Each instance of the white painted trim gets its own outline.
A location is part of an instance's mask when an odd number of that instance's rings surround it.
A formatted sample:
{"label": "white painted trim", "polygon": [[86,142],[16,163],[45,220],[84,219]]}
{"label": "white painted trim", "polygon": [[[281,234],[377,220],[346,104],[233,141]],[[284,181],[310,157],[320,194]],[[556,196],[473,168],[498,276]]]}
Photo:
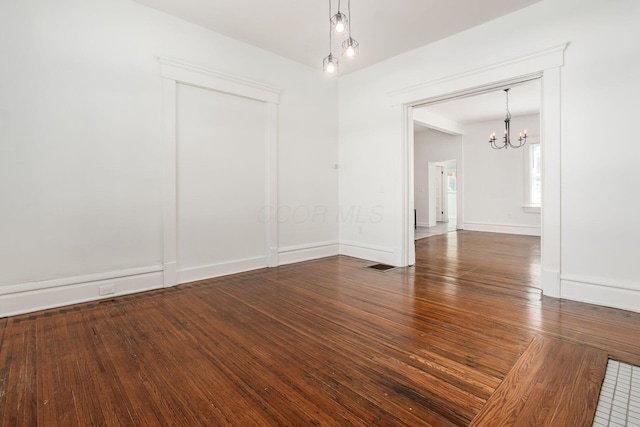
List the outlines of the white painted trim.
{"label": "white painted trim", "polygon": [[280,265],[289,264],[332,256],[339,255],[339,246],[337,241],[330,241],[328,242],[321,242],[313,244],[299,245],[280,248],[278,252]]}
{"label": "white painted trim", "polygon": [[525,213],[540,214],[541,212],[541,207],[539,206],[523,206],[523,212]]}
{"label": "white painted trim", "polygon": [[406,210],[403,214],[401,224],[404,231],[401,235],[401,242],[399,253],[395,255],[399,262],[385,262],[389,264],[405,266],[408,265],[415,265],[416,260],[415,245],[415,231],[414,227],[415,217],[415,161],[414,163],[415,153],[414,109],[407,105],[401,106],[402,112],[402,119],[404,124],[401,136],[402,140],[407,142],[403,146],[402,159],[412,159],[404,164],[404,169],[408,169],[402,174],[401,188],[402,190],[401,194],[403,198],[400,203],[406,206]]}
{"label": "white painted trim", "polygon": [[389,95],[392,105],[414,104],[417,102],[444,95],[451,96],[460,91],[468,92],[472,88],[484,87],[489,84],[497,84],[501,86],[517,77],[532,75],[544,70],[564,66],[564,52],[569,44],[568,43],[505,61],[456,74],[420,84],[390,92]]}
{"label": "white painted trim", "polygon": [[[52,308],[102,299],[107,299],[122,295],[162,288],[163,284],[162,270],[158,265],[153,267],[127,270],[122,270],[118,272],[102,273],[105,280],[97,280],[98,274],[60,280],[67,280],[84,278],[88,281],[73,283],[69,282],[64,285],[19,292],[0,296],[0,317],[12,316]],[[99,295],[99,288],[106,285],[114,285],[115,293],[103,296]],[[122,277],[118,276],[124,272],[137,271],[144,271],[146,269],[155,271],[147,273],[141,273]],[[50,283],[54,281],[38,282],[41,283]]]}
{"label": "white painted trim", "polygon": [[464,126],[452,120],[422,109],[413,110],[413,118],[414,122],[422,126],[442,132],[451,135],[464,135]]}
{"label": "white painted trim", "polygon": [[431,224],[427,222],[417,222],[417,226],[420,227],[431,227],[436,225],[436,223]]}
{"label": "white painted trim", "polygon": [[567,281],[603,287],[640,292],[640,284],[636,282],[625,281],[614,279],[590,276],[570,275],[563,275],[561,277],[561,282]]}
{"label": "white painted trim", "polygon": [[165,268],[164,277],[164,287],[177,285],[176,267],[177,263],[177,128],[177,116],[176,93],[177,89],[175,80],[163,79],[163,84],[164,152],[163,195],[163,264]]}
{"label": "white painted trim", "polygon": [[280,89],[275,87],[251,80],[228,74],[173,58],[161,57],[157,57],[161,67],[161,77],[179,82],[185,83],[221,92],[275,104],[279,102]]}
{"label": "white painted trim", "polygon": [[163,286],[168,287],[177,285],[177,264],[176,260],[171,262],[163,263]]}
{"label": "white painted trim", "polygon": [[181,270],[178,270],[177,275],[179,284],[217,277],[224,276],[267,267],[267,257],[257,257],[248,259],[238,260],[216,264],[203,266]]}
{"label": "white painted trim", "polygon": [[157,265],[148,266],[119,270],[98,273],[48,280],[39,281],[0,286],[0,295],[6,295],[68,286],[124,278],[152,273],[162,272],[162,266]]}
{"label": "white painted trim", "polygon": [[464,222],[464,230],[471,231],[491,232],[493,233],[512,234],[534,236],[540,236],[540,227],[538,226],[491,223],[479,222]]}
{"label": "white painted trim", "polygon": [[339,254],[353,257],[396,266],[397,259],[396,256],[396,252],[393,248],[389,248],[372,245],[363,244],[357,242],[341,241],[339,245]]}
{"label": "white painted trim", "polygon": [[452,99],[456,97],[537,78],[542,80],[541,126],[543,149],[543,208],[541,218],[541,230],[542,288],[545,295],[559,297],[559,281],[545,282],[550,275],[544,275],[544,271],[560,271],[560,254],[561,242],[560,223],[561,207],[560,190],[561,186],[560,159],[561,122],[560,115],[560,69],[564,64],[564,52],[569,44],[564,44],[543,51],[530,54],[492,65],[454,75],[389,93],[390,101],[395,112],[399,105],[404,112],[400,117],[399,124],[402,137],[402,150],[404,158],[400,168],[401,180],[398,189],[403,198],[398,225],[402,243],[399,247],[400,253],[397,258],[401,260],[401,265],[407,265],[414,250],[413,242],[409,242],[409,237],[413,236],[413,230],[408,228],[406,220],[413,209],[413,202],[409,184],[413,179],[413,153],[408,147],[414,143],[407,135],[407,125],[413,125],[412,116],[405,112],[414,106],[445,99]]}
{"label": "white painted trim", "polygon": [[542,274],[541,279],[544,286],[544,293],[548,295],[552,295],[559,298],[560,292],[560,271],[558,270],[548,269],[542,268]]}
{"label": "white painted trim", "polygon": [[[261,83],[217,71],[175,59],[159,57],[160,74],[163,79],[164,113],[164,203],[163,246],[164,287],[173,286],[179,283],[184,283],[184,277],[197,277],[203,279],[201,272],[210,271],[213,277],[232,272],[246,271],[246,265],[255,265],[257,269],[265,266],[274,267],[278,265],[278,225],[276,212],[278,200],[277,150],[278,144],[278,106],[280,89]],[[203,267],[199,269],[179,270],[178,263],[177,230],[177,110],[177,83],[186,84],[214,91],[243,97],[267,103],[267,127],[265,135],[265,248],[264,265],[260,262],[253,263],[240,260],[218,266]],[[198,270],[200,273],[188,273],[193,270]]]}
{"label": "white painted trim", "polygon": [[278,244],[278,220],[277,216],[278,196],[278,130],[277,126],[278,120],[278,112],[276,103],[269,103],[267,111],[266,159],[265,196],[265,206],[269,211],[268,221],[266,233],[266,245],[270,250],[267,256],[268,260],[267,262],[269,267],[275,267],[279,265],[279,260],[277,252]]}
{"label": "white painted trim", "polygon": [[[541,121],[542,177],[541,241],[541,265],[543,271],[554,271],[561,272],[561,132],[561,74],[560,67],[544,70],[541,87],[542,91],[540,117]],[[542,288],[545,295],[553,297],[560,297],[560,285],[559,276],[554,282],[545,282],[545,275],[543,274]]]}
{"label": "white painted trim", "polygon": [[560,297],[562,298],[580,301],[587,303],[633,311],[640,312],[640,289],[635,285],[625,283],[601,282],[602,279],[569,280],[562,276],[560,290],[561,288]]}

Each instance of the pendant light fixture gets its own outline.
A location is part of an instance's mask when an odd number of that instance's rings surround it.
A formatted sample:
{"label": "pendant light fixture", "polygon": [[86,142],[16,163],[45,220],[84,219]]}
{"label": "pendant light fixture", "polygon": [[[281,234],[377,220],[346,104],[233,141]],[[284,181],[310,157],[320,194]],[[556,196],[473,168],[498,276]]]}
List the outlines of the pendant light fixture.
{"label": "pendant light fixture", "polygon": [[[336,14],[331,17],[331,27],[332,31],[334,31],[338,34],[342,34],[347,30],[348,26],[348,17],[340,12],[340,0],[338,0],[338,10]],[[350,12],[349,15],[350,17]]]}
{"label": "pendant light fixture", "polygon": [[[349,25],[348,32],[350,37],[342,43],[343,52],[343,56],[349,58],[353,58],[358,55],[359,51],[359,44],[356,40],[351,37],[351,29],[352,25]],[[351,17],[350,0],[348,0],[348,11],[349,17]]]}
{"label": "pendant light fixture", "polygon": [[[323,71],[328,74],[332,75],[337,74],[338,70],[338,60],[332,54],[332,31],[334,26],[333,23],[333,19],[331,16],[331,0],[329,0],[329,11],[330,23],[329,40],[330,52],[328,56],[323,59]],[[341,15],[339,11],[335,16]]]}
{"label": "pendant light fixture", "polygon": [[330,51],[328,56],[323,59],[323,68],[324,72],[330,75],[338,74],[338,60],[332,53],[332,33],[340,34],[348,30],[348,38],[342,42],[342,55],[347,58],[353,58],[359,54],[359,44],[351,35],[351,26],[349,22],[351,14],[350,0],[348,0],[348,16],[344,14],[340,11],[340,0],[338,0],[338,9],[336,14],[332,16],[332,0],[329,0],[329,8],[330,26],[329,37]]}
{"label": "pendant light fixture", "polygon": [[501,149],[510,147],[515,148],[519,148],[525,145],[527,137],[527,133],[526,129],[519,134],[518,144],[512,144],[510,137],[510,127],[511,115],[509,111],[508,98],[508,93],[510,88],[504,89],[504,90],[506,97],[506,103],[507,111],[505,121],[504,119],[505,127],[503,141],[499,144],[496,143],[497,140],[495,132],[489,135],[489,141],[488,141],[493,149]]}

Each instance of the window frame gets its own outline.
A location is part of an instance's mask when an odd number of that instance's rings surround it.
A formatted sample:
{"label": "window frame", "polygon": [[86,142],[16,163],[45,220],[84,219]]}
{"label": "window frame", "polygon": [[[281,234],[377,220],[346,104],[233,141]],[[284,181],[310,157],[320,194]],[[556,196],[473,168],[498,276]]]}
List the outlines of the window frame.
{"label": "window frame", "polygon": [[[540,213],[541,209],[541,203],[531,203],[531,187],[532,181],[531,166],[531,159],[532,145],[538,145],[542,148],[539,137],[529,137],[526,146],[523,157],[523,165],[524,177],[523,175],[524,192],[523,209],[525,213]],[[540,160],[542,162],[542,154]],[[541,175],[542,177],[542,170]]]}

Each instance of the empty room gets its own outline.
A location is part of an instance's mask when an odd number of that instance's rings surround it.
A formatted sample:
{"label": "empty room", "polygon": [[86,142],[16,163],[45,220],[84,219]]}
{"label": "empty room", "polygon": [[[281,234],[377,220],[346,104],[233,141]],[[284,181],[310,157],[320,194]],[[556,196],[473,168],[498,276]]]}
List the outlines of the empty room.
{"label": "empty room", "polygon": [[640,252],[639,145],[632,140],[640,95],[640,3],[636,0],[404,0],[396,3],[377,0],[0,0],[0,426],[335,426],[640,426]]}

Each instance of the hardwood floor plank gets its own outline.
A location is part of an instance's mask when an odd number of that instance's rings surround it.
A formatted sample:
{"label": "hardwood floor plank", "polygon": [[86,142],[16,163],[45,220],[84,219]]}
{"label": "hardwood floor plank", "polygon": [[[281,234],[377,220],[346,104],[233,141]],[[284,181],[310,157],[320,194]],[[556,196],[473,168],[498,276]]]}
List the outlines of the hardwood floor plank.
{"label": "hardwood floor plank", "polygon": [[[0,320],[0,421],[7,426],[129,425],[134,426],[289,425],[466,426],[503,393],[505,404],[494,410],[515,423],[566,425],[571,418],[586,423],[593,409],[592,396],[597,394],[602,362],[608,355],[632,364],[640,363],[640,314],[542,297],[539,288],[539,238],[472,232],[455,232],[418,241],[416,267],[394,269],[384,273],[367,268],[372,262],[341,256],[248,272],[155,291]],[[569,391],[581,387],[586,391],[577,394]]]}
{"label": "hardwood floor plank", "polygon": [[537,426],[590,426],[593,421],[599,393],[599,387],[604,378],[607,361],[606,353],[586,346],[574,344],[552,338],[536,337],[470,425],[471,427],[532,425]]}

